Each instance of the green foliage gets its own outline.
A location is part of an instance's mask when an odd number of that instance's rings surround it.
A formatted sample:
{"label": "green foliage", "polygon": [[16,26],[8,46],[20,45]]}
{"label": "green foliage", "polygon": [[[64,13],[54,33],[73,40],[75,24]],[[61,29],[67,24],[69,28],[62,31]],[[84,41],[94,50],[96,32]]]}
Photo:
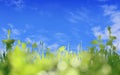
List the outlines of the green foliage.
{"label": "green foliage", "polygon": [[[6,41],[7,40],[2,41],[6,44],[6,46],[11,43],[11,50],[8,49],[7,53],[6,53],[4,58],[2,54],[0,56],[0,75],[119,75],[120,73],[120,56],[117,52],[117,48],[115,47],[113,43],[116,38],[115,36],[112,36],[111,28],[109,26],[108,28],[109,34],[109,38],[106,43],[101,40],[102,37],[100,35],[97,40],[93,40],[91,44],[93,44],[93,46],[88,48],[88,50],[84,51],[83,49],[82,51],[78,53],[68,52],[68,50],[66,50],[66,46],[62,46],[58,49],[56,53],[52,53],[50,49],[48,48],[44,48],[44,46],[43,42],[40,42],[40,47],[42,51],[42,54],[38,54],[40,53],[34,50],[35,48],[39,49],[39,45],[38,45],[35,43],[32,44],[32,50],[34,51],[29,51],[30,49],[31,48],[27,47],[28,43],[24,43],[19,40],[18,39],[18,44],[17,44],[13,47],[12,43],[13,45],[14,41],[10,42],[12,40],[10,39]],[[46,50],[46,54],[44,54],[44,50]]]}
{"label": "green foliage", "polygon": [[32,46],[32,48],[37,48],[37,44],[35,43],[33,43]]}
{"label": "green foliage", "polygon": [[10,38],[11,30],[8,30],[8,36],[7,34],[9,40]]}

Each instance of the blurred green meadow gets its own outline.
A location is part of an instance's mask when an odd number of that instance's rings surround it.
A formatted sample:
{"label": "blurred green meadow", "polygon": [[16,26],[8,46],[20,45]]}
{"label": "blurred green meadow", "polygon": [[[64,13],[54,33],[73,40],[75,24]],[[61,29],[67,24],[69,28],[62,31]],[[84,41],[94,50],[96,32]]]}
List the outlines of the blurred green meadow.
{"label": "blurred green meadow", "polygon": [[[44,48],[43,42],[39,42],[41,43],[38,45],[36,43],[22,42],[19,40],[15,40],[10,38],[10,34],[11,32],[9,29],[8,32],[7,39],[3,40],[2,41],[6,48],[5,47],[6,51],[4,53],[0,53],[0,75],[120,75],[120,56],[117,51],[118,51],[118,49],[113,43],[117,38],[114,36],[112,36],[111,28],[109,27],[108,26],[109,35],[109,39],[105,42],[104,43],[101,39],[101,36],[98,37],[98,39],[94,40],[91,42],[92,46],[88,47],[88,49],[87,50],[83,50],[81,49],[76,53],[69,50],[68,50],[66,46],[62,46],[55,51],[57,52],[52,52],[51,49],[46,47]],[[14,43],[15,42],[18,44],[13,45]],[[36,51],[35,49],[37,48],[38,50]]]}

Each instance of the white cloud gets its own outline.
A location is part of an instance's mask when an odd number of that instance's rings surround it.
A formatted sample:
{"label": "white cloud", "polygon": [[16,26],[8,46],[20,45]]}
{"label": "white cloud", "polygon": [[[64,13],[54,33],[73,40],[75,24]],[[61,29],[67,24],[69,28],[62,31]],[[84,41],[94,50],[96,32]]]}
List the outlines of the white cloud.
{"label": "white cloud", "polygon": [[[25,39],[26,42],[32,43],[37,42],[35,43],[39,44],[41,40],[44,44],[47,40],[49,39],[46,39],[45,37],[43,38],[39,38],[41,39],[34,37],[35,38],[27,37]],[[36,36],[35,34],[34,36]]]}
{"label": "white cloud", "polygon": [[67,34],[59,32],[57,32],[56,34],[55,32],[55,37],[57,40],[58,41],[62,43],[64,43],[69,40],[69,36]]}
{"label": "white cloud", "polygon": [[[114,5],[108,6],[109,5],[105,5],[101,7],[105,8],[104,9],[104,14],[105,16],[109,16],[112,23],[113,24],[109,26],[111,26],[112,34],[117,37],[117,40],[115,41],[115,45],[118,45],[120,42],[120,37],[119,39],[120,35],[120,10],[117,10],[117,6],[112,6]],[[95,36],[97,37],[98,35],[102,35],[102,39],[107,39],[108,38],[107,34],[108,36],[107,27],[103,30],[99,27],[95,27],[91,30],[93,30]],[[120,48],[119,47],[119,49],[120,49]]]}
{"label": "white cloud", "polygon": [[71,34],[73,38],[74,36],[74,39],[79,39],[80,41],[81,37],[80,35],[82,34],[80,32],[82,31],[78,28],[75,27],[71,29]]}
{"label": "white cloud", "polygon": [[14,35],[20,35],[20,31],[17,29],[13,29],[12,32]]}
{"label": "white cloud", "polygon": [[31,38],[27,37],[25,40],[28,42],[33,43],[33,40]]}
{"label": "white cloud", "polygon": [[31,34],[27,35],[27,38],[26,36],[25,41],[32,43],[36,42],[37,43],[39,44],[40,40],[41,41],[45,43],[50,41],[50,38],[49,38],[42,34],[36,33],[35,34]]}
{"label": "white cloud", "polygon": [[108,0],[99,0],[97,1],[103,2],[110,1]]}
{"label": "white cloud", "polygon": [[87,14],[85,13],[87,12],[80,11],[78,12],[69,12],[70,17],[69,15],[68,19],[69,21],[74,23],[78,23],[79,21],[83,21],[83,20],[88,18]]}
{"label": "white cloud", "polygon": [[80,14],[73,12],[69,12],[70,16],[68,19],[69,21],[75,23],[80,22],[78,21],[83,19]]}
{"label": "white cloud", "polygon": [[108,32],[106,27],[104,30],[105,31],[102,31],[100,26],[98,26],[93,28],[92,29],[93,33],[94,31],[94,35],[96,38],[100,35],[101,35],[103,40],[109,39],[108,38]]}
{"label": "white cloud", "polygon": [[[41,41],[45,42],[50,41],[50,38],[45,36],[46,35],[36,35],[35,37],[38,41],[38,39]],[[36,37],[37,36],[37,39]]]}
{"label": "white cloud", "polygon": [[68,36],[64,33],[59,32],[54,35],[58,38],[62,37],[66,37]]}
{"label": "white cloud", "polygon": [[[0,33],[0,37],[1,35],[0,40],[1,40],[6,38],[7,36],[7,29],[2,27],[1,29],[2,31]],[[1,41],[0,43],[1,45]]]}
{"label": "white cloud", "polygon": [[0,32],[4,34],[0,34],[1,38],[2,39],[6,38],[8,29],[12,30],[11,31],[11,37],[15,39],[19,39],[19,36],[27,31],[25,31],[26,29],[27,28],[21,29],[16,28],[13,24],[9,23],[8,24],[5,29],[4,27],[1,28],[2,32]]}
{"label": "white cloud", "polygon": [[1,0],[1,2],[5,3],[6,6],[11,6],[17,8],[15,9],[20,9],[25,7],[25,3],[24,0]]}
{"label": "white cloud", "polygon": [[19,31],[16,27],[15,29],[12,23],[11,25],[9,22],[8,26],[11,28],[13,35],[20,35],[21,34],[20,31],[20,29]]}
{"label": "white cloud", "polygon": [[48,46],[48,48],[50,48],[52,50],[57,50],[59,46],[59,44],[55,43]]}
{"label": "white cloud", "polygon": [[6,52],[5,51],[5,49],[1,47],[0,49],[0,53]]}
{"label": "white cloud", "polygon": [[111,16],[109,15],[113,14],[117,12],[115,11],[117,8],[117,6],[113,5],[107,6],[109,5],[102,5],[104,6],[100,6],[104,9],[104,13],[105,17],[107,15]]}
{"label": "white cloud", "polygon": [[6,51],[5,48],[5,44],[4,46],[2,42],[0,42],[0,54],[1,54]]}
{"label": "white cloud", "polygon": [[68,13],[67,20],[72,23],[78,23],[82,21],[83,22],[85,22],[89,24],[92,22],[94,22],[94,19],[91,18],[90,12],[88,8],[86,8],[82,7],[78,9],[73,11],[69,11]]}
{"label": "white cloud", "polygon": [[4,4],[5,6],[12,7],[16,10],[18,10],[18,11],[22,9],[26,9],[34,11],[39,11],[39,8],[34,6],[29,5],[28,6],[26,2],[28,2],[26,0],[0,0],[0,2]]}
{"label": "white cloud", "polygon": [[7,33],[7,29],[6,28],[2,28],[2,31],[5,33]]}

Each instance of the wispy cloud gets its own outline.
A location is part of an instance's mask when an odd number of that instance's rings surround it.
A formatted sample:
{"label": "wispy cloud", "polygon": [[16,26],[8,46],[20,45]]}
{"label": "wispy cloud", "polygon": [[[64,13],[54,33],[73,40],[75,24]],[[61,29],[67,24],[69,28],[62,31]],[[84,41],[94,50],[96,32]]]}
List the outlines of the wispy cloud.
{"label": "wispy cloud", "polygon": [[30,38],[28,37],[24,40],[30,43],[33,43],[33,40]]}
{"label": "wispy cloud", "polygon": [[7,29],[5,28],[1,28],[4,33],[6,34],[7,33]]}
{"label": "wispy cloud", "polygon": [[[71,34],[75,37],[79,39],[80,39],[80,34],[81,30],[79,28],[75,27],[73,28],[72,29]],[[85,33],[85,32],[84,31],[84,33]]]}
{"label": "wispy cloud", "polygon": [[36,42],[40,42],[41,41],[45,43],[46,43],[48,42],[52,39],[48,37],[46,33],[48,33],[47,30],[41,29],[35,32],[32,32],[28,34],[27,32],[27,35],[25,37],[25,41],[32,43]]}
{"label": "wispy cloud", "polygon": [[4,34],[1,34],[3,40],[3,38],[6,38],[7,33],[8,29],[12,30],[11,31],[11,34],[12,38],[17,39],[21,38],[19,36],[22,34],[26,33],[26,28],[22,29],[19,29],[14,26],[14,24],[8,23],[6,27],[7,28],[3,27],[0,29],[3,31],[0,31]]}
{"label": "wispy cloud", "polygon": [[31,34],[27,36],[30,38],[34,40],[35,41],[40,41],[47,42],[51,39],[48,37],[47,37],[43,34],[35,33],[37,34],[32,34],[31,36]]}
{"label": "wispy cloud", "polygon": [[57,50],[59,46],[59,44],[58,43],[54,43],[48,46],[48,48],[50,48],[52,50]]}
{"label": "wispy cloud", "polygon": [[110,1],[108,0],[99,0],[97,1],[103,2]]}
{"label": "wispy cloud", "polygon": [[106,27],[103,31],[102,31],[100,26],[96,26],[98,27],[93,27],[92,30],[94,32],[94,36],[97,38],[100,34],[101,35],[103,40],[109,39],[108,38],[108,32]]}
{"label": "wispy cloud", "polygon": [[56,35],[54,36],[56,40],[57,38],[57,42],[58,41],[62,43],[68,42],[69,40],[69,36],[66,34],[61,32],[58,32],[54,34]]}
{"label": "wispy cloud", "polygon": [[9,23],[8,25],[12,31],[13,35],[20,35],[21,34],[19,29],[15,28],[14,28],[13,24],[11,24]]}
{"label": "wispy cloud", "polygon": [[[120,43],[120,38],[119,38],[120,37],[120,10],[119,11],[117,6],[111,5],[112,6],[105,5],[101,7],[104,9],[104,14],[105,16],[109,16],[112,23],[112,24],[110,25],[111,26],[112,34],[117,37],[117,39],[115,43],[116,45]],[[94,34],[97,37],[98,35],[102,35],[102,39],[107,39],[108,38],[108,31],[107,31],[107,27],[105,29],[101,29],[100,26],[99,27],[95,27],[92,29],[93,30]],[[118,47],[119,47],[119,46]],[[120,49],[120,48],[119,49]]]}
{"label": "wispy cloud", "polygon": [[17,9],[23,9],[21,8],[25,7],[25,3],[24,0],[4,0],[3,3],[4,1],[5,5],[15,7]]}
{"label": "wispy cloud", "polygon": [[27,5],[27,1],[25,0],[0,0],[0,2],[4,4],[6,6],[14,8],[14,9],[19,11],[20,10],[25,9],[35,11],[39,11],[39,8],[35,6],[31,5]]}
{"label": "wispy cloud", "polygon": [[86,8],[82,7],[78,9],[73,11],[69,11],[68,13],[67,20],[72,23],[78,23],[82,22],[89,23],[94,21],[91,17],[89,13],[90,11],[89,12],[88,8]]}
{"label": "wispy cloud", "polygon": [[88,17],[86,13],[80,11],[78,12],[69,12],[70,16],[68,19],[70,22],[77,23],[81,21],[85,21],[83,20],[88,18]]}

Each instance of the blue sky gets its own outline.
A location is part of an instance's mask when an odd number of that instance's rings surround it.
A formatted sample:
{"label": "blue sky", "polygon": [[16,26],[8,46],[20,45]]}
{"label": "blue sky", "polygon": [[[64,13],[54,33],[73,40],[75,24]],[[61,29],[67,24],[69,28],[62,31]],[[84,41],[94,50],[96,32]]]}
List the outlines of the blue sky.
{"label": "blue sky", "polygon": [[[120,7],[120,0],[0,0],[0,40],[4,39],[6,34],[7,29],[12,29],[12,38],[19,39],[23,40],[21,41],[26,41],[35,42],[44,41],[48,47],[53,48],[58,48],[59,46],[66,45],[69,43],[70,43],[71,47],[74,50],[81,41],[84,48],[88,46],[89,45],[91,40],[95,39],[98,35],[102,35],[103,38],[101,39],[107,39],[107,33],[106,29],[108,25],[112,27],[113,35],[117,36],[118,38],[120,35]],[[118,39],[115,43],[116,46],[119,43],[120,39]]]}

